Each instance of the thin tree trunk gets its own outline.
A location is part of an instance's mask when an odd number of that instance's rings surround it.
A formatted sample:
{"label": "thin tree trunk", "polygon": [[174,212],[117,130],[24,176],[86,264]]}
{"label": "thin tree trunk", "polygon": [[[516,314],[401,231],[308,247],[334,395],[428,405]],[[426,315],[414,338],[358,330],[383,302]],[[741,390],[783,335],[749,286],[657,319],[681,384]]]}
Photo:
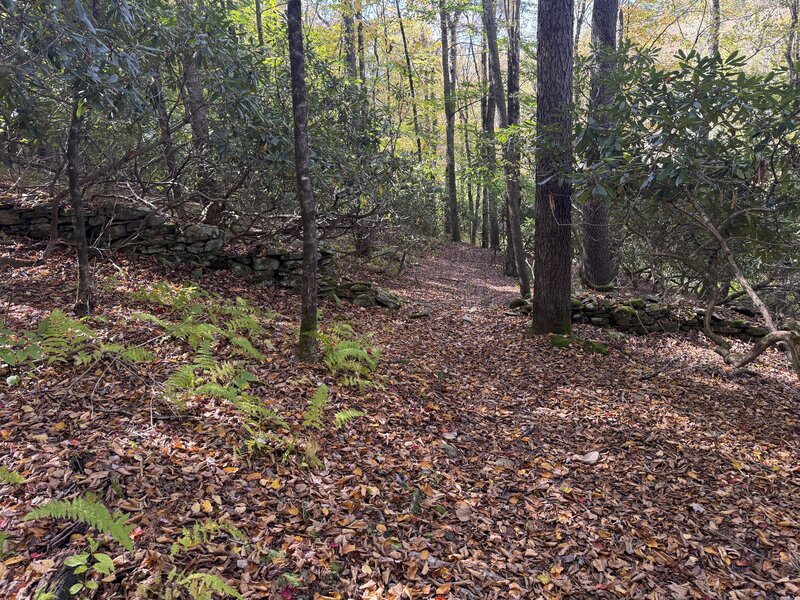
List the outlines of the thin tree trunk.
{"label": "thin tree trunk", "polygon": [[264,35],[263,28],[262,13],[261,0],[255,0],[255,11],[257,34],[258,44],[259,48],[264,46]]}
{"label": "thin tree trunk", "polygon": [[719,53],[720,49],[720,35],[721,23],[720,0],[710,0],[711,10],[710,43],[710,54],[713,56]]}
{"label": "thin tree trunk", "polygon": [[[475,246],[477,235],[477,222],[476,218],[477,214],[475,210],[475,199],[473,195],[473,188],[470,174],[468,175],[467,180],[468,212],[470,216],[470,230],[469,228],[470,243]],[[472,166],[472,160],[468,128],[468,116],[466,107],[460,112],[462,122],[464,146],[467,168],[471,170]]]}
{"label": "thin tree trunk", "polygon": [[[603,111],[613,100],[613,94],[608,84],[608,80],[614,68],[615,60],[614,56],[616,37],[616,19],[618,11],[618,0],[594,0],[592,23],[592,43],[597,54],[594,68],[591,74],[591,90],[589,104],[589,117],[596,127],[607,130],[610,125],[608,118],[603,115]],[[610,235],[610,217],[608,205],[601,200],[591,198],[583,205],[583,253],[581,269],[582,279],[587,286],[596,289],[608,289],[617,275],[611,250]],[[595,148],[590,151],[589,158],[590,163],[598,159],[599,149]]]}
{"label": "thin tree trunk", "polygon": [[[483,21],[486,32],[489,55],[489,71],[494,89],[497,109],[501,120],[503,130],[519,122],[519,13],[519,1],[515,0],[511,2],[512,13],[509,19],[509,37],[508,70],[510,99],[507,107],[503,88],[496,31],[494,0],[483,0]],[[513,139],[509,136],[506,142],[502,145],[507,196],[508,236],[515,260],[520,284],[520,292],[523,297],[529,297],[531,293],[530,272],[526,261],[521,229],[521,195],[519,177],[519,152]],[[570,1],[570,23],[572,20],[571,0]],[[511,121],[512,116],[516,122]]]}
{"label": "thin tree trunk", "polygon": [[83,109],[76,89],[74,95],[72,112],[68,136],[67,151],[67,166],[68,184],[77,257],[78,275],[76,302],[74,310],[77,315],[86,315],[90,313],[94,304],[91,273],[88,260],[88,242],[86,232],[84,203],[81,189],[79,172],[81,127],[83,122]]}
{"label": "thin tree trunk", "polygon": [[494,183],[494,178],[496,167],[495,132],[495,122],[496,104],[494,90],[494,86],[489,77],[488,68],[488,53],[484,53],[484,67],[487,90],[483,129],[483,140],[484,158],[487,176],[487,180],[484,185],[484,236],[487,241],[487,245],[496,251],[500,249],[500,237]]}
{"label": "thin tree trunk", "polygon": [[540,140],[536,152],[536,227],[534,265],[534,294],[532,310],[532,332],[537,333],[569,333],[571,329],[571,204],[572,186],[564,177],[571,170],[572,146],[572,120],[571,113],[573,58],[573,0],[539,0],[538,9],[537,118],[537,127]]}
{"label": "thin tree trunk", "polygon": [[365,49],[364,32],[361,5],[361,0],[356,0],[357,4],[356,9],[356,16],[357,26],[356,31],[357,35],[358,69],[359,77],[362,88],[365,86],[366,79],[365,68]]}
{"label": "thin tree trunk", "polygon": [[798,39],[798,22],[799,4],[798,0],[790,0],[789,4],[790,14],[790,22],[786,52],[785,56],[791,80],[796,86],[800,81],[798,60],[800,60],[800,39]]}
{"label": "thin tree trunk", "polygon": [[617,48],[621,48],[623,45],[625,37],[624,32],[624,14],[623,9],[624,8],[620,7],[618,16],[617,37]]}
{"label": "thin tree trunk", "polygon": [[155,68],[152,90],[153,101],[155,105],[157,118],[163,146],[163,154],[169,182],[166,192],[168,202],[180,198],[181,194],[180,184],[177,179],[178,167],[177,169],[176,151],[173,143],[169,115],[163,93],[163,88],[159,66]]}
{"label": "thin tree trunk", "polygon": [[287,20],[289,44],[294,133],[296,184],[303,228],[303,269],[301,291],[300,337],[298,348],[298,357],[302,360],[310,362],[317,359],[317,255],[318,251],[317,236],[316,207],[311,180],[308,138],[308,108],[306,90],[304,49],[303,45],[301,4],[300,0],[287,0]]}
{"label": "thin tree trunk", "polygon": [[[183,54],[184,83],[185,87],[185,104],[189,119],[192,133],[192,144],[195,155],[198,194],[201,202],[205,208],[204,222],[215,225],[221,222],[223,215],[223,206],[217,199],[217,186],[211,165],[207,155],[210,137],[206,103],[196,59],[190,47]],[[191,0],[182,0],[179,5],[179,9],[184,13],[184,18],[191,19],[193,9]]]}
{"label": "thin tree trunk", "polygon": [[345,55],[345,64],[347,76],[353,81],[357,76],[356,40],[355,39],[353,6],[351,0],[343,4],[343,39]]}
{"label": "thin tree trunk", "polygon": [[446,122],[446,167],[447,199],[445,207],[445,230],[450,236],[451,240],[456,242],[460,241],[460,230],[457,206],[455,160],[455,113],[453,81],[451,79],[449,30],[448,15],[445,6],[445,0],[439,0],[440,20],[442,39],[441,43],[442,71],[444,86],[444,99]]}
{"label": "thin tree trunk", "polygon": [[419,122],[412,65],[411,58],[409,53],[407,40],[399,0],[395,0],[395,2],[403,47],[409,90],[411,98],[411,102],[413,123],[416,141],[418,162],[422,163],[422,146]]}

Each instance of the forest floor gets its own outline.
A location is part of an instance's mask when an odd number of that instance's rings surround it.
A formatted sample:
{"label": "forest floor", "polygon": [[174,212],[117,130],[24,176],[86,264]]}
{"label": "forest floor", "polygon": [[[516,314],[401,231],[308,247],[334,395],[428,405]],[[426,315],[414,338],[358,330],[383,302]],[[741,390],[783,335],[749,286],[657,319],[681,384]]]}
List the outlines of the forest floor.
{"label": "forest floor", "polygon": [[[382,355],[371,387],[361,390],[340,384],[322,365],[306,367],[292,358],[299,298],[279,289],[254,287],[223,272],[203,273],[199,285],[231,298],[241,296],[277,314],[270,321],[254,394],[285,415],[292,431],[299,431],[300,412],[320,382],[331,386],[331,411],[356,407],[367,414],[341,428],[326,427],[317,434],[322,468],[306,468],[298,455],[244,453],[239,415],[223,400],[198,396],[178,412],[165,398],[159,383],[187,359],[187,345],[163,340],[151,345],[159,360],[137,367],[100,362],[88,368],[64,364],[46,365],[14,387],[0,388],[0,465],[20,472],[26,483],[0,486],[0,529],[9,536],[0,565],[0,597],[25,598],[69,556],[85,548],[84,530],[61,521],[22,521],[23,514],[46,500],[96,492],[109,508],[125,511],[136,526],[134,552],[109,544],[117,573],[100,586],[99,597],[154,597],[170,569],[219,574],[248,598],[309,598],[796,598],[800,593],[800,392],[782,356],[770,350],[748,373],[733,373],[698,333],[634,336],[579,325],[577,335],[608,344],[608,356],[552,347],[547,337],[529,337],[525,317],[508,315],[505,306],[515,295],[515,282],[501,275],[490,251],[447,245],[397,277],[371,275],[410,301],[398,311],[324,302],[323,323],[344,319],[359,333],[372,332]],[[153,330],[132,323],[131,314],[149,308],[130,293],[158,281],[182,282],[191,277],[190,267],[167,268],[154,261],[123,256],[97,263],[99,320],[90,323],[108,339],[149,340]],[[73,260],[59,252],[46,267],[0,270],[0,319],[12,328],[32,327],[52,310],[73,303]],[[212,520],[232,522],[248,539],[238,541],[218,530],[196,547],[171,555],[170,548],[185,527]],[[424,307],[428,318],[410,317]]]}

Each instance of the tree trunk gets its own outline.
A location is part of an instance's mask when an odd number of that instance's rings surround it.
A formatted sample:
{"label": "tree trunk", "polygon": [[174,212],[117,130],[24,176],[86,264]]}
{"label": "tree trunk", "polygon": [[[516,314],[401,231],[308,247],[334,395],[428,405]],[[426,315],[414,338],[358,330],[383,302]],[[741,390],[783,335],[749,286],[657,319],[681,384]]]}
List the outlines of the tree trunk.
{"label": "tree trunk", "polygon": [[712,57],[720,52],[720,35],[721,23],[720,0],[710,0],[711,17],[710,32],[710,53]]}
{"label": "tree trunk", "polygon": [[152,90],[153,101],[155,105],[157,118],[163,146],[163,155],[169,181],[166,191],[167,202],[180,198],[181,194],[180,184],[177,179],[178,170],[176,156],[176,151],[173,143],[169,115],[164,98],[162,81],[159,67],[157,65],[154,75]]}
{"label": "tree trunk", "polygon": [[85,213],[80,182],[79,168],[80,154],[79,149],[84,106],[83,108],[76,89],[74,95],[72,113],[68,135],[67,152],[67,168],[69,195],[72,212],[72,217],[77,258],[78,272],[76,303],[74,309],[76,314],[82,316],[90,313],[94,304],[92,285],[92,278],[88,260],[88,243],[85,222]]}
{"label": "tree trunk", "polygon": [[[483,0],[483,21],[486,32],[489,55],[489,72],[494,90],[497,109],[501,122],[501,127],[505,129],[519,122],[519,47],[520,43],[519,30],[519,0],[513,0],[511,4],[513,10],[509,20],[508,80],[509,90],[509,103],[507,107],[503,90],[496,31],[494,0]],[[519,180],[519,152],[512,136],[502,145],[507,196],[508,237],[515,259],[520,286],[520,292],[523,297],[529,297],[531,293],[530,273],[526,262],[521,230],[521,196]],[[570,8],[570,23],[572,19],[572,13]]]}
{"label": "tree trunk", "polygon": [[800,70],[800,65],[797,64],[800,59],[800,39],[798,39],[798,20],[799,6],[800,2],[797,0],[790,0],[789,4],[790,14],[790,24],[789,28],[786,52],[786,60],[791,80],[796,86],[800,81],[798,74]]}
{"label": "tree trunk", "polygon": [[399,0],[395,0],[395,4],[398,18],[406,67],[407,76],[411,101],[413,123],[416,142],[418,162],[422,163],[422,146],[416,99],[413,72],[411,58],[409,53],[406,35]]}
{"label": "tree trunk", "polygon": [[352,80],[356,80],[357,72],[356,44],[354,26],[354,14],[352,1],[344,2],[343,9],[343,42],[344,46],[346,74]]}
{"label": "tree trunk", "polygon": [[442,39],[441,43],[442,65],[442,71],[444,86],[444,99],[446,123],[446,171],[447,199],[445,209],[445,229],[452,241],[456,242],[460,241],[460,231],[457,204],[455,162],[455,113],[454,82],[451,78],[452,71],[451,64],[448,15],[445,5],[445,0],[440,0],[439,3]]}
{"label": "tree trunk", "polygon": [[294,130],[295,164],[297,192],[300,207],[303,230],[303,269],[301,291],[300,337],[298,347],[298,357],[302,360],[310,362],[317,359],[317,256],[318,252],[317,235],[316,208],[311,180],[308,139],[308,109],[306,89],[301,6],[300,0],[288,0],[287,9],[287,20],[290,58],[291,82]]}
{"label": "tree trunk", "polygon": [[261,0],[255,0],[255,13],[257,33],[258,44],[259,48],[264,46],[264,35],[263,28],[262,13]]}
{"label": "tree trunk", "polygon": [[[607,118],[603,116],[603,111],[613,100],[613,90],[609,89],[608,80],[615,65],[616,21],[618,10],[618,0],[594,0],[592,20],[592,41],[596,55],[596,61],[591,76],[591,89],[589,103],[589,119],[601,130],[607,130],[610,124]],[[601,200],[591,198],[583,205],[583,252],[581,270],[582,279],[587,286],[596,289],[606,289],[611,286],[616,276],[616,272],[610,244],[610,224],[609,207]],[[597,160],[600,149],[594,148],[589,151],[589,162]]]}
{"label": "tree trunk", "polygon": [[625,38],[624,33],[624,13],[622,7],[620,7],[618,17],[617,40],[617,48],[621,48],[623,44]]}
{"label": "tree trunk", "polygon": [[[223,206],[217,199],[217,185],[209,159],[207,154],[210,140],[208,119],[203,87],[193,50],[189,48],[184,51],[183,60],[185,95],[185,104],[189,119],[192,133],[192,145],[196,161],[197,189],[200,200],[205,209],[204,222],[215,225],[221,222],[223,215]],[[192,2],[184,0],[178,5],[185,14],[185,18],[191,23]]]}
{"label": "tree trunk", "polygon": [[537,118],[537,128],[540,141],[536,150],[536,222],[534,278],[534,294],[532,310],[532,332],[537,333],[569,333],[571,329],[570,293],[571,289],[571,184],[563,177],[571,170],[572,154],[572,124],[571,111],[573,55],[573,0],[539,0],[538,11]]}
{"label": "tree trunk", "polygon": [[360,82],[362,89],[365,85],[366,80],[365,65],[365,47],[363,23],[360,0],[356,0],[357,4],[355,18],[356,16],[357,26],[356,30],[357,36],[358,66],[358,71]]}
{"label": "tree trunk", "polygon": [[496,168],[495,133],[495,118],[496,108],[494,91],[488,72],[488,53],[484,53],[484,66],[487,89],[482,127],[483,133],[483,149],[487,180],[484,184],[483,195],[484,225],[482,247],[490,247],[494,250],[498,250],[500,246],[499,226],[497,213],[496,198],[493,182]]}

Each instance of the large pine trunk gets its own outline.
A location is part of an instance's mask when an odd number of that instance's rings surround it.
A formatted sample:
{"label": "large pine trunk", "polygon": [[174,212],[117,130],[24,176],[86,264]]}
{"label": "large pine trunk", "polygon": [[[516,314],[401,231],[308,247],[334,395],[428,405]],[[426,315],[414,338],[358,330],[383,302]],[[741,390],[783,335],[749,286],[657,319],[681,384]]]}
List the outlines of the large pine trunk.
{"label": "large pine trunk", "polygon": [[287,9],[287,21],[289,44],[294,133],[296,184],[303,228],[303,269],[301,289],[301,304],[300,337],[298,348],[298,357],[305,361],[314,361],[317,357],[317,256],[318,252],[317,235],[316,209],[311,180],[308,138],[308,108],[306,91],[304,50],[303,46],[301,4],[300,0],[288,0]]}
{"label": "large pine trunk", "polygon": [[536,228],[534,262],[534,294],[532,310],[532,332],[537,333],[569,333],[571,329],[570,295],[571,287],[571,202],[572,186],[563,176],[571,169],[572,141],[572,121],[571,114],[573,55],[573,0],[539,0],[538,13],[537,116],[537,128],[540,141],[536,151]]}
{"label": "large pine trunk", "polygon": [[[614,67],[614,53],[615,49],[618,6],[618,0],[595,0],[592,18],[592,42],[598,57],[591,75],[591,88],[589,106],[590,117],[598,127],[605,129],[609,126],[608,119],[602,116],[602,111],[613,99],[613,93],[608,84],[608,79]],[[591,198],[583,205],[583,251],[581,269],[581,275],[584,283],[589,287],[603,289],[611,286],[616,276],[616,269],[612,254],[610,238],[610,218],[609,207],[601,200]],[[590,156],[591,161],[597,158],[597,151]]]}

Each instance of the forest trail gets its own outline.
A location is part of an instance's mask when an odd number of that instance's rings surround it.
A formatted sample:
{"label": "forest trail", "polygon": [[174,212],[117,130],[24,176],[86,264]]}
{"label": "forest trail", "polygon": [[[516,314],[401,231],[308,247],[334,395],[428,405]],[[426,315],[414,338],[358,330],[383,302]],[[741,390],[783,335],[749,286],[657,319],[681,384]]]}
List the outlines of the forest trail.
{"label": "forest trail", "polygon": [[[152,418],[170,410],[158,385],[186,359],[185,347],[158,346],[159,360],[142,369],[92,370],[53,364],[41,380],[0,391],[0,425],[6,465],[22,472],[28,481],[3,499],[0,521],[26,559],[0,572],[0,589],[16,590],[40,577],[41,560],[62,560],[69,543],[61,525],[47,528],[19,521],[22,513],[45,499],[95,491],[113,508],[128,512],[137,528],[137,550],[121,558],[123,577],[108,597],[131,597],[135,585],[175,562],[220,573],[249,598],[479,599],[652,597],[656,598],[791,597],[798,590],[800,489],[800,392],[779,357],[770,353],[756,364],[757,375],[733,375],[700,337],[687,334],[638,337],[580,325],[577,335],[609,344],[608,356],[552,347],[546,337],[527,336],[527,318],[507,315],[506,302],[516,295],[516,281],[503,276],[491,252],[453,244],[440,248],[398,277],[371,276],[410,300],[398,311],[325,302],[322,322],[347,321],[360,333],[371,333],[382,352],[373,387],[361,391],[341,385],[321,366],[305,367],[294,360],[295,320],[298,297],[280,289],[253,287],[222,272],[204,273],[200,285],[230,298],[239,295],[279,313],[268,331],[273,347],[257,374],[262,384],[253,391],[297,426],[301,409],[320,382],[332,386],[331,411],[357,407],[367,415],[340,429],[326,427],[317,435],[323,469],[303,468],[298,458],[269,455],[244,458],[238,416],[223,399],[190,401],[186,418]],[[0,286],[6,320],[22,327],[72,299],[74,260],[60,252],[47,267],[5,271]],[[110,330],[143,306],[130,295],[145,282],[180,282],[192,277],[188,267],[166,269],[154,261],[119,256],[114,267],[98,262],[99,312]],[[246,545],[218,536],[211,545],[170,558],[170,546],[184,528],[207,519],[229,519],[249,538]],[[427,305],[429,317],[411,317]]]}

